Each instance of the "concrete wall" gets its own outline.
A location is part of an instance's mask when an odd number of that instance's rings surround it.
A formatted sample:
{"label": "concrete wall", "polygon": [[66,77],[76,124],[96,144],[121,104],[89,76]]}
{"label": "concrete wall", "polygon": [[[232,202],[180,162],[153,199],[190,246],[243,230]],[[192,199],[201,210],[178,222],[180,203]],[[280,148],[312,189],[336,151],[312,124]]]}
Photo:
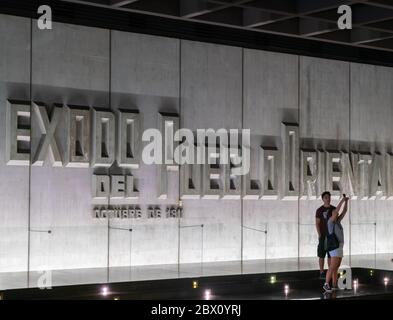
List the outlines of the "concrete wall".
{"label": "concrete wall", "polygon": [[[251,163],[256,164],[260,146],[282,149],[281,132],[281,122],[298,123],[298,83],[299,73],[297,56],[273,53],[253,50],[244,50],[244,106],[243,110],[244,128],[250,128],[252,135],[252,147],[253,157]],[[244,216],[244,226],[243,230],[244,240],[243,259],[256,259],[290,257],[296,257],[298,253],[298,201],[293,201],[265,200],[244,200],[243,212]],[[251,175],[254,179],[257,172],[257,165],[252,168]],[[267,234],[262,232],[267,230]]]}
{"label": "concrete wall", "polygon": [[28,235],[27,231],[28,225],[29,199],[29,167],[11,167],[6,165],[5,153],[6,137],[6,99],[30,99],[30,20],[8,16],[1,16],[0,21],[0,63],[0,99],[1,103],[0,112],[0,158],[0,252],[0,271],[26,270],[27,266],[28,246]]}
{"label": "concrete wall", "polygon": [[[210,128],[214,129],[227,128],[241,128],[242,108],[242,50],[238,48],[186,41],[181,42],[181,125],[194,131],[198,128]],[[181,221],[180,244],[180,262],[197,262],[235,260],[241,259],[241,205],[240,200],[225,200],[206,199],[202,200],[184,200],[184,217]],[[203,228],[199,226],[203,224]]]}
{"label": "concrete wall", "polygon": [[[351,147],[363,151],[392,153],[392,146],[393,128],[391,124],[393,120],[393,73],[391,68],[367,65],[351,64],[351,85],[350,126]],[[351,202],[351,232],[352,238],[351,251],[355,254],[365,252],[392,252],[393,248],[392,228],[393,218],[391,213],[392,207],[389,201],[378,200],[372,201],[360,201]]]}
{"label": "concrete wall", "polygon": [[[393,69],[210,44],[55,23],[52,31],[41,31],[28,19],[0,15],[0,160],[0,272],[32,270],[159,264],[315,256],[317,239],[314,223],[315,209],[320,206],[320,200],[225,200],[204,199],[183,201],[184,217],[180,219],[109,221],[91,219],[92,204],[108,204],[91,198],[92,168],[54,168],[49,165],[24,167],[7,166],[5,160],[6,126],[6,99],[31,100],[44,101],[49,107],[54,103],[89,106],[115,111],[119,108],[140,111],[142,130],[157,127],[159,112],[179,114],[180,126],[194,130],[198,128],[251,128],[252,167],[251,176],[256,179],[258,168],[256,158],[261,146],[282,148],[281,123],[286,122],[299,124],[299,141],[301,148],[392,152],[393,92]],[[346,243],[345,254],[381,253],[393,251],[392,215],[393,202],[384,200],[351,200],[349,215],[344,220]],[[151,204],[163,205],[177,203],[179,194],[179,171],[168,172],[168,199],[157,200],[156,185],[158,181],[156,167],[141,164],[138,170],[105,169],[100,173],[121,174],[132,173],[138,179],[139,200],[127,200],[129,204],[138,204],[145,208]],[[31,124],[32,148],[36,149],[40,136],[36,115],[32,114]],[[61,123],[56,133],[60,153],[65,152],[65,123]]]}
{"label": "concrete wall", "polygon": [[[299,102],[300,114],[300,129],[301,147],[305,149],[339,150],[348,151],[349,136],[350,132],[349,119],[349,97],[350,93],[349,72],[349,65],[347,62],[323,60],[314,58],[304,57],[300,57],[300,98]],[[311,256],[316,255],[316,248],[315,244],[318,240],[315,231],[315,216],[313,213],[321,204],[320,199],[315,200],[299,200],[299,256]],[[349,240],[347,220],[343,220],[344,232],[344,237]],[[349,244],[345,248],[345,254],[348,254]]]}
{"label": "concrete wall", "polygon": [[[65,265],[69,268],[76,268],[82,264],[88,267],[106,266],[106,251],[107,227],[105,222],[94,220],[84,213],[91,209],[91,199],[87,196],[91,191],[91,182],[92,169],[78,168],[53,167],[47,162],[43,167],[31,166],[30,181],[30,228],[34,231],[30,232],[30,269],[35,270],[60,269]],[[109,31],[100,29],[92,29],[78,26],[54,24],[53,32],[41,32],[33,22],[32,43],[32,96],[34,101],[44,101],[49,107],[54,103],[73,105],[85,105],[108,108],[109,99]],[[60,151],[63,155],[66,148],[66,136],[65,121],[62,121],[56,133]],[[32,116],[32,148],[34,151],[42,133],[38,129],[37,118],[33,111]],[[51,234],[40,232],[46,230],[51,230]]]}
{"label": "concrete wall", "polygon": [[[142,119],[141,129],[157,128],[159,112],[179,114],[179,52],[180,40],[171,39],[113,31],[111,37],[112,48],[111,53],[112,60],[111,75],[111,105],[113,110],[118,108],[134,110],[139,110]],[[125,221],[121,222],[111,221],[111,225],[115,228],[133,228],[132,233],[119,229],[110,229],[110,266],[125,265],[136,265],[170,263],[178,263],[178,229],[177,220],[163,220],[158,222],[145,220],[130,222]],[[168,204],[175,203],[179,193],[178,186],[178,172],[169,172],[168,177],[169,182],[168,198],[164,200],[157,200],[156,184],[158,183],[155,166],[141,163],[139,169],[134,172],[139,181],[140,200],[131,202],[140,204],[144,207],[150,204]]]}

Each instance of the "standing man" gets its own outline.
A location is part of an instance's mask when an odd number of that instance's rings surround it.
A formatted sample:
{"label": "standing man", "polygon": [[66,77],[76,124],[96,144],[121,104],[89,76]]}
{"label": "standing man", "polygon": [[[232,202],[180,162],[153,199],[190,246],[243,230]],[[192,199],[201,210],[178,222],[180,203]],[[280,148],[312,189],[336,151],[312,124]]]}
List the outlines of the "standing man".
{"label": "standing man", "polygon": [[332,212],[337,208],[330,204],[331,200],[331,195],[329,191],[324,191],[321,196],[323,203],[323,205],[317,209],[316,214],[316,227],[319,241],[318,242],[317,254],[319,258],[320,278],[325,280],[326,274],[324,268],[324,261],[326,254],[328,257],[328,266],[330,266],[330,254],[326,250],[325,244],[328,231],[327,222],[332,215]]}

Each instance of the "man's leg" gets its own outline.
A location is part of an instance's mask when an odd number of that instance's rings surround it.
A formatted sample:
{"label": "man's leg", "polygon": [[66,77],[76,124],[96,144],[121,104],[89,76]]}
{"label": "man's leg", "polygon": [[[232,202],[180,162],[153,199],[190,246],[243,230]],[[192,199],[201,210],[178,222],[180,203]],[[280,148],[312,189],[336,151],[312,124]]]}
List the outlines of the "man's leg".
{"label": "man's leg", "polygon": [[317,250],[317,254],[319,258],[319,264],[320,274],[322,275],[324,271],[324,261],[326,254],[326,252],[324,246],[324,240],[320,238],[319,239]]}

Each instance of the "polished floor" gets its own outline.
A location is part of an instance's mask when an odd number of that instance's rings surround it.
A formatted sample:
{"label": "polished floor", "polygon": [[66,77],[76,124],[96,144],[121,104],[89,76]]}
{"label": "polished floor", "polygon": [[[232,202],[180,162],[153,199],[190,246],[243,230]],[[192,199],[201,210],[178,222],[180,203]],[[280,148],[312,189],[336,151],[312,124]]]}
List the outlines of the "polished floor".
{"label": "polished floor", "polygon": [[[52,287],[69,286],[92,284],[117,283],[172,279],[185,279],[205,277],[263,274],[296,272],[301,271],[317,271],[318,265],[316,258],[303,258],[295,259],[285,259],[223,262],[196,264],[164,265],[124,267],[60,270],[53,270],[46,274],[42,272],[30,272],[0,273],[0,290],[4,290],[24,288],[35,288],[41,286],[43,281]],[[377,255],[362,255],[345,257],[342,264],[354,268],[373,269],[378,270],[393,271],[393,254],[379,254]]]}
{"label": "polished floor", "polygon": [[126,282],[102,283],[79,285],[56,286],[48,290],[41,290],[37,288],[16,289],[0,291],[1,298],[5,300],[82,300],[213,300],[310,300],[333,299],[353,300],[360,299],[393,299],[393,282],[389,279],[393,279],[393,271],[365,268],[359,268],[351,267],[352,279],[356,281],[356,286],[346,290],[339,290],[329,294],[324,294],[322,288],[324,280],[319,278],[317,270],[227,275],[216,275],[188,278],[159,279],[155,280],[145,280]]}

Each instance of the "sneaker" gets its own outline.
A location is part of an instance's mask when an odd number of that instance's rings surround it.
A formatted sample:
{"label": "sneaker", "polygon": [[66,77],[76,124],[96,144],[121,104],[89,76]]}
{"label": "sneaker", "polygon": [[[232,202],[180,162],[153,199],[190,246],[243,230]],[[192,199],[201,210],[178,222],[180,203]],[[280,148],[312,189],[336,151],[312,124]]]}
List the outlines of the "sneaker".
{"label": "sneaker", "polygon": [[326,283],[323,285],[323,288],[326,294],[327,293],[331,293],[332,291],[332,290],[329,285],[330,284]]}

